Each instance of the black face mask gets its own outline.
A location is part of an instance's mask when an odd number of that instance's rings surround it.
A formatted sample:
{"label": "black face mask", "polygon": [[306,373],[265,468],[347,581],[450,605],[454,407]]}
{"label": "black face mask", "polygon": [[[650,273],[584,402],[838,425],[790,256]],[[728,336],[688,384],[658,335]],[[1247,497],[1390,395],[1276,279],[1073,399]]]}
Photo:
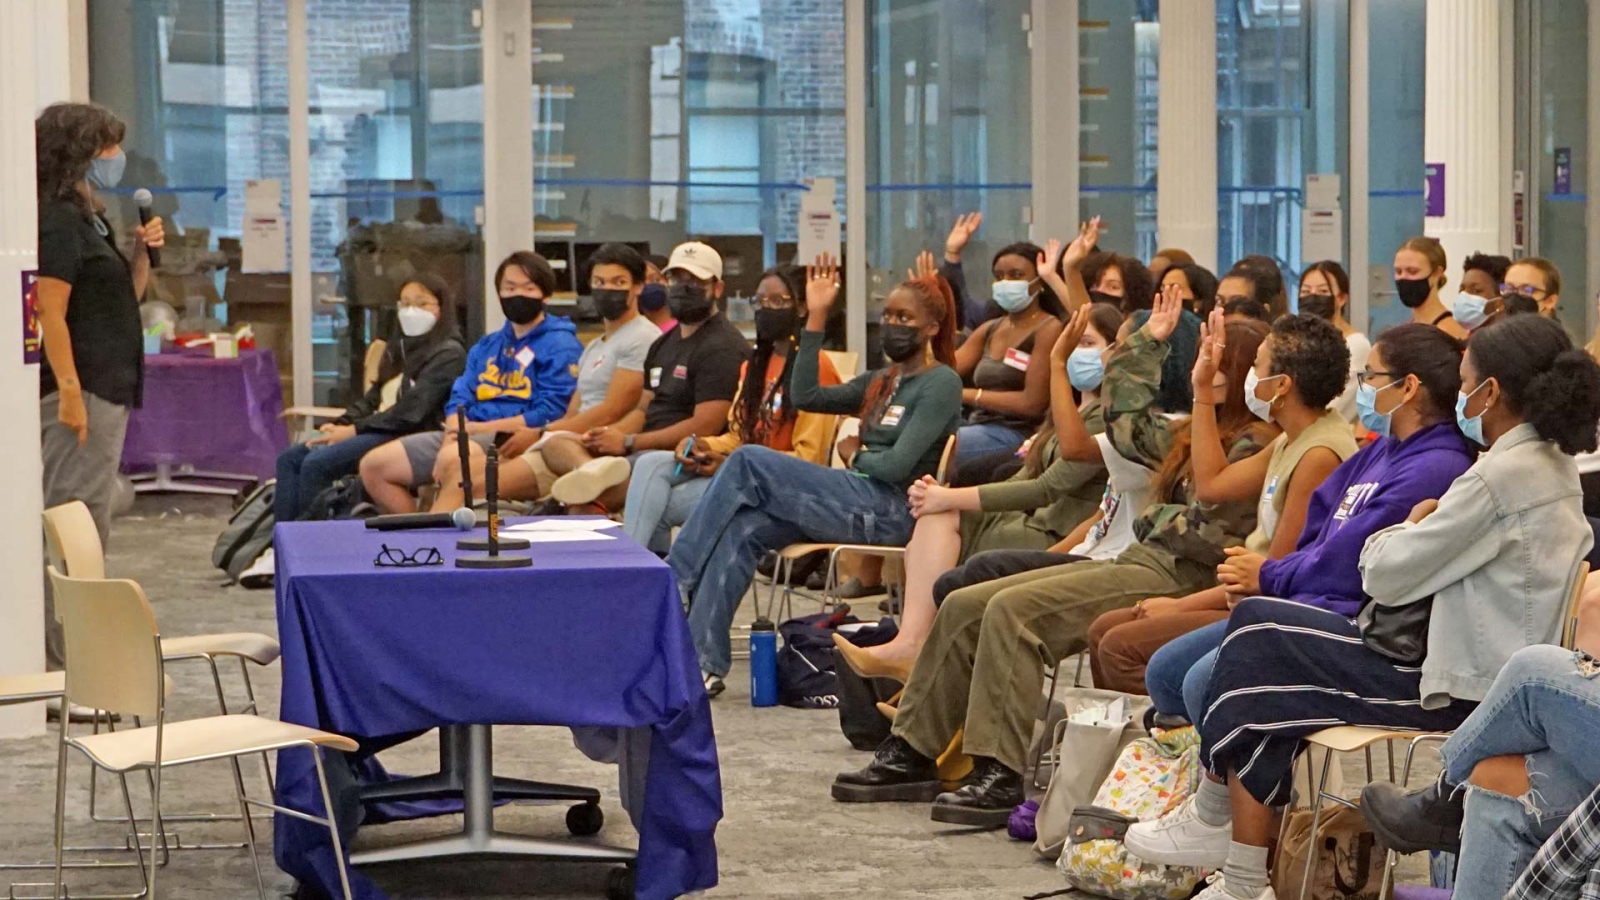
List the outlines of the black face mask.
{"label": "black face mask", "polygon": [[1107,303],[1120,309],[1124,301],[1123,297],[1111,295],[1098,290],[1089,290],[1089,295],[1091,302],[1098,303]]}
{"label": "black face mask", "polygon": [[774,343],[788,339],[793,335],[798,319],[797,311],[791,307],[782,309],[772,309],[760,308],[755,311],[754,316],[756,331],[756,338],[759,343]]}
{"label": "black face mask", "polygon": [[1395,279],[1395,285],[1400,301],[1408,308],[1414,309],[1424,304],[1432,293],[1432,284],[1429,278],[1419,279]]}
{"label": "black face mask", "polygon": [[639,309],[644,312],[653,312],[662,308],[667,304],[667,298],[665,285],[658,283],[650,283],[643,286],[638,299]]}
{"label": "black face mask", "polygon": [[1336,311],[1335,299],[1330,295],[1304,295],[1299,298],[1298,307],[1300,314],[1316,316],[1331,322],[1334,318]]}
{"label": "black face mask", "polygon": [[526,325],[534,321],[544,310],[545,301],[541,298],[536,298],[519,295],[501,296],[500,301],[503,313],[508,320],[517,325]]}
{"label": "black face mask", "polygon": [[917,327],[903,324],[881,324],[880,329],[880,337],[884,354],[894,363],[903,363],[913,358],[923,351],[926,341]]}
{"label": "black face mask", "polygon": [[713,303],[705,287],[697,282],[689,284],[674,284],[668,287],[666,293],[668,305],[674,317],[681,323],[693,325],[703,322],[710,317],[713,309]]}
{"label": "black face mask", "polygon": [[624,315],[628,310],[628,291],[615,289],[593,288],[591,294],[596,310],[601,317],[606,320],[614,320]]}

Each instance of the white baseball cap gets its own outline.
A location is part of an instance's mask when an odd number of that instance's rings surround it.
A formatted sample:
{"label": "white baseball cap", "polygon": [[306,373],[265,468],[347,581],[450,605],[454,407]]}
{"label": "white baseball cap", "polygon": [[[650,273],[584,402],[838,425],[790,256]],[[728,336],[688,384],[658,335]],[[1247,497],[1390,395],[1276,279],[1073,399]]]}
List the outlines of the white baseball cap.
{"label": "white baseball cap", "polygon": [[723,272],[723,262],[719,253],[713,247],[701,242],[687,242],[674,247],[664,272],[670,272],[675,269],[683,269],[703,280],[721,280]]}

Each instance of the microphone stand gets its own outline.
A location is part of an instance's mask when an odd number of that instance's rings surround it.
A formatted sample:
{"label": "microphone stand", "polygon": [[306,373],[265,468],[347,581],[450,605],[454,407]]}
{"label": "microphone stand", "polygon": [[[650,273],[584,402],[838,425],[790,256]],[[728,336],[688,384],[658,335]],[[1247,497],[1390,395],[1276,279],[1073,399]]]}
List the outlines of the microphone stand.
{"label": "microphone stand", "polygon": [[[499,536],[500,519],[498,511],[498,449],[492,446],[486,449],[485,484],[488,509],[488,534],[485,548],[488,554],[481,556],[463,556],[456,559],[456,567],[480,569],[501,569],[530,567],[532,563],[531,557],[515,555],[503,556],[499,554],[502,548],[510,549],[513,542],[521,545],[516,549],[525,549],[532,545],[527,541],[519,539],[501,540]],[[458,543],[458,548],[473,549],[463,547],[468,541]]]}
{"label": "microphone stand", "polygon": [[[457,408],[457,438],[464,506],[469,510],[473,508],[473,489],[470,470],[470,445],[464,408]],[[492,519],[497,509],[497,450],[491,446],[487,452],[485,483],[489,514]],[[466,538],[459,540],[456,549],[495,552],[494,540],[499,536],[493,535],[490,539]],[[518,538],[498,539],[498,549],[515,550],[525,550],[531,547],[530,541]]]}

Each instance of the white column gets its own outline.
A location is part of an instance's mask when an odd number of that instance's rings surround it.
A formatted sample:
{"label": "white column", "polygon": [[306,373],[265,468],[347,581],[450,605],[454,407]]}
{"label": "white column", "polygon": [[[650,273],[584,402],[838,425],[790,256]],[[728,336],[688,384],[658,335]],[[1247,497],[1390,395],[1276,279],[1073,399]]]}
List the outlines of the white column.
{"label": "white column", "polygon": [[[1162,5],[1160,25],[1158,126],[1159,132],[1157,246],[1187,250],[1201,266],[1217,267],[1218,239],[1216,58],[1216,0],[1187,0]],[[1132,223],[1112,223],[1112,227],[1129,230]]]}
{"label": "white column", "polygon": [[293,405],[314,405],[314,364],[312,343],[313,291],[311,251],[310,128],[308,33],[306,0],[287,0],[288,128],[290,183],[291,339]]}
{"label": "white column", "polygon": [[1498,0],[1428,0],[1426,11],[1425,128],[1424,163],[1445,165],[1444,215],[1425,217],[1425,233],[1442,241],[1451,269],[1444,302],[1451,304],[1461,261],[1474,252],[1507,252],[1511,248],[1502,246],[1502,224],[1507,203],[1502,193],[1502,173],[1511,163],[1511,130],[1501,117],[1501,12]]}
{"label": "white column", "polygon": [[532,7],[529,0],[488,0],[482,6],[484,195],[483,241],[485,298],[476,299],[486,303],[485,326],[491,332],[504,324],[499,304],[486,299],[493,291],[493,275],[499,261],[514,251],[532,249],[534,242],[533,112],[532,47]]}
{"label": "white column", "polygon": [[[21,316],[0,317],[0,414],[9,425],[0,431],[0,455],[8,464],[0,468],[0,490],[7,499],[6,514],[0,527],[0,570],[9,573],[6,590],[0,596],[0,674],[25,674],[44,670],[42,540],[39,516],[42,509],[42,472],[40,460],[38,366],[23,364]],[[55,37],[46,30],[55,0],[11,0],[0,4],[0,85],[0,133],[9,136],[0,145],[0,229],[0,295],[13,310],[20,305],[21,272],[37,269],[37,208],[33,120],[44,101],[63,99],[40,92],[43,84],[66,84],[67,58],[46,56],[39,48],[51,45]],[[0,708],[0,737],[9,738],[41,734],[45,728],[42,704]]]}
{"label": "white column", "polygon": [[1353,327],[1364,332],[1369,328],[1370,242],[1370,177],[1368,160],[1370,103],[1369,10],[1368,0],[1349,0],[1348,161],[1349,182],[1346,188],[1346,200],[1349,254],[1346,263],[1351,282],[1348,318]]}
{"label": "white column", "polygon": [[1078,0],[1032,0],[1030,18],[1031,88],[1031,238],[1041,245],[1052,236],[1068,241],[1076,232],[1079,220],[1080,171],[1078,157],[1080,120],[1079,85]]}
{"label": "white column", "polygon": [[867,166],[867,0],[844,0],[845,86],[845,281],[847,350],[864,362],[867,358],[866,324],[868,299],[866,196]]}

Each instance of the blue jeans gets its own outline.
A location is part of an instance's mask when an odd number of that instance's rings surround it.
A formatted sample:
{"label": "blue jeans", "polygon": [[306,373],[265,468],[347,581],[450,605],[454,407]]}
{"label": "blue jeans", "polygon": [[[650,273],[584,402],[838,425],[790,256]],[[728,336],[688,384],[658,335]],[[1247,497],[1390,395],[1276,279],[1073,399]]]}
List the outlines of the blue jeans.
{"label": "blue jeans", "polygon": [[957,431],[957,449],[952,465],[958,467],[978,457],[993,453],[1018,450],[1029,435],[1025,433],[1002,424],[963,424]]}
{"label": "blue jeans", "polygon": [[1153,653],[1146,667],[1146,688],[1157,711],[1165,715],[1183,716],[1198,726],[1203,712],[1206,689],[1219,647],[1227,631],[1228,621],[1224,619],[1181,636],[1167,643]]}
{"label": "blue jeans", "polygon": [[624,530],[633,540],[663,556],[671,546],[671,528],[684,524],[709,489],[712,479],[689,473],[675,474],[679,465],[673,451],[650,451],[638,455],[634,461],[625,504]]}
{"label": "blue jeans", "polygon": [[276,466],[277,482],[274,497],[274,517],[277,522],[295,521],[307,508],[316,495],[342,477],[356,474],[362,457],[371,450],[393,439],[393,435],[368,433],[355,435],[337,444],[310,447],[303,443],[291,445],[279,455]]}
{"label": "blue jeans", "polygon": [[1593,751],[1600,743],[1600,686],[1593,669],[1582,671],[1575,652],[1548,645],[1536,645],[1517,651],[1499,674],[1484,699],[1441,749],[1448,783],[1464,785],[1477,763],[1494,756],[1523,754],[1531,788],[1519,798],[1468,785],[1462,839],[1455,888],[1457,900],[1502,900],[1542,844],[1600,782],[1600,755]]}
{"label": "blue jeans", "polygon": [[689,624],[703,670],[725,676],[731,665],[730,629],[735,612],[751,582],[757,562],[768,551],[801,541],[856,543],[902,546],[909,540],[914,523],[902,488],[844,470],[825,468],[761,446],[742,446],[727,458],[713,478],[708,491],[679,534],[667,557],[689,606]]}

